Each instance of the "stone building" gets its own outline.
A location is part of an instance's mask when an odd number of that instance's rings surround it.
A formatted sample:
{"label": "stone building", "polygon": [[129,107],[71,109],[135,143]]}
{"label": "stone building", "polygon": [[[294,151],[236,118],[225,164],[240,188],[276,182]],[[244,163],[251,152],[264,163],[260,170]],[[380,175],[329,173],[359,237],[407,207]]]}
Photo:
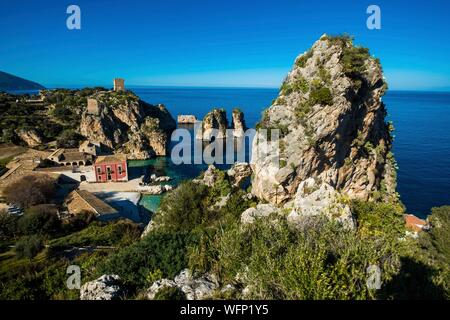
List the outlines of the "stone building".
{"label": "stone building", "polygon": [[124,83],[124,79],[120,78],[115,78],[113,84],[114,82],[114,91],[124,91],[125,89]]}
{"label": "stone building", "polygon": [[68,166],[78,166],[91,165],[93,162],[93,155],[81,152],[77,149],[65,149],[61,148],[56,150],[48,156],[48,160],[49,160],[59,165]]}
{"label": "stone building", "polygon": [[64,203],[68,210],[69,214],[73,216],[85,212],[91,213],[95,215],[97,219],[102,220],[109,220],[116,219],[120,217],[119,212],[108,204],[93,194],[87,191],[81,190],[75,190],[68,195],[64,202]]}

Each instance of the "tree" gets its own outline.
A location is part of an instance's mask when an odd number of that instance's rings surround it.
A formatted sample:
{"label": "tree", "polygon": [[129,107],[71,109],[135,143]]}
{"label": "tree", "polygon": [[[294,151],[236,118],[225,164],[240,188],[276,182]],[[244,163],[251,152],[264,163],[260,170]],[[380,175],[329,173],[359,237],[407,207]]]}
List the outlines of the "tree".
{"label": "tree", "polygon": [[58,138],[57,140],[57,144],[58,148],[76,148],[79,146],[79,142],[85,138],[80,134],[74,130],[64,130]]}
{"label": "tree", "polygon": [[16,243],[15,248],[16,253],[19,258],[28,258],[30,259],[37,255],[44,247],[44,243],[42,237],[38,235],[33,235],[29,236],[26,236],[22,238]]}
{"label": "tree", "polygon": [[1,212],[0,210],[0,241],[4,241],[13,238],[17,233],[17,217],[8,213],[6,210],[2,210]]}
{"label": "tree", "polygon": [[55,206],[51,205],[40,205],[29,208],[24,216],[20,218],[19,223],[19,228],[22,233],[28,235],[38,234],[43,235],[55,235],[60,231],[61,227],[61,222],[57,214],[57,210]]}
{"label": "tree", "polygon": [[50,200],[56,191],[55,180],[47,175],[29,174],[11,183],[5,188],[4,192],[7,202],[15,204],[25,209],[35,205],[46,203]]}

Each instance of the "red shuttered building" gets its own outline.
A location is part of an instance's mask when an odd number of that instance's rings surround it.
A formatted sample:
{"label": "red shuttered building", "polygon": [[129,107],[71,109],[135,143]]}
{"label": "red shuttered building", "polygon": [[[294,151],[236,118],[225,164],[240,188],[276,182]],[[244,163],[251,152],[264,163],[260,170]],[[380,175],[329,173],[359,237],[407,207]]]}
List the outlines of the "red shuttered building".
{"label": "red shuttered building", "polygon": [[94,165],[94,169],[97,182],[115,182],[128,181],[128,173],[127,160],[125,155],[111,155],[109,156],[99,156],[96,161]]}

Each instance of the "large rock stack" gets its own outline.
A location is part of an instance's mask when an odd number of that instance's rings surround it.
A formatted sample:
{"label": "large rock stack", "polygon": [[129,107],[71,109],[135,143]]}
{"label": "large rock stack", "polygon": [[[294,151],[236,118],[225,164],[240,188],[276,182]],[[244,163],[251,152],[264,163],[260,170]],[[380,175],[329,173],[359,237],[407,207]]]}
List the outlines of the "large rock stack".
{"label": "large rock stack", "polygon": [[272,158],[258,154],[256,147],[271,149],[275,142],[268,139],[255,139],[252,158],[254,177],[252,184],[252,192],[261,199],[277,205],[294,202],[300,184],[308,178],[315,179],[318,187],[331,194],[330,187],[346,197],[367,200],[377,197],[396,197],[395,161],[391,152],[391,126],[385,122],[386,110],[381,98],[385,92],[386,86],[379,61],[370,56],[367,49],[354,46],[352,40],[346,36],[332,37],[324,35],[314,44],[310,50],[297,58],[294,66],[287,76],[274,103],[266,111],[257,128],[278,129],[281,136],[279,143],[279,163],[274,163]]}

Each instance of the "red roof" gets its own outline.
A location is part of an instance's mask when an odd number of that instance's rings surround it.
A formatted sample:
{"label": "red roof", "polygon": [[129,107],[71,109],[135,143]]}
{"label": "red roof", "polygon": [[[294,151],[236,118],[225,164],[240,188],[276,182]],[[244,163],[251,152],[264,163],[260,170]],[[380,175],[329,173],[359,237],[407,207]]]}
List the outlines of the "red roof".
{"label": "red roof", "polygon": [[427,222],[426,221],[415,216],[411,214],[409,214],[405,216],[405,220],[406,226],[407,228],[411,229],[416,232],[422,231],[422,230],[427,224]]}

